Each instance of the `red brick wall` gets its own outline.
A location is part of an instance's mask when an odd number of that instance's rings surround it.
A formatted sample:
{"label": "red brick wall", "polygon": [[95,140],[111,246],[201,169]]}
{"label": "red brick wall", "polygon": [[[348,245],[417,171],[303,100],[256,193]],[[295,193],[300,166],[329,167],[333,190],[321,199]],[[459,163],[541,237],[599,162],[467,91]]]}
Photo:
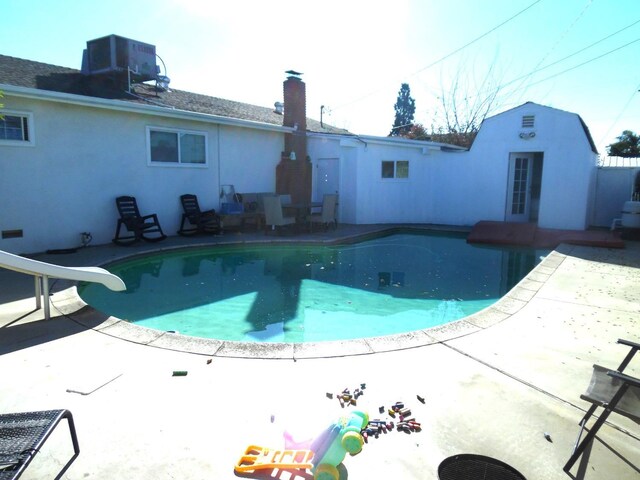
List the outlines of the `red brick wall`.
{"label": "red brick wall", "polygon": [[[291,194],[293,202],[305,202],[311,200],[311,178],[312,172],[311,163],[306,160],[307,154],[306,123],[306,87],[304,82],[297,77],[289,76],[283,84],[284,104],[284,113],[283,126],[294,127],[297,123],[297,131],[285,134],[284,155],[276,169],[276,194]],[[289,156],[292,151],[296,153],[296,160],[289,160]]]}

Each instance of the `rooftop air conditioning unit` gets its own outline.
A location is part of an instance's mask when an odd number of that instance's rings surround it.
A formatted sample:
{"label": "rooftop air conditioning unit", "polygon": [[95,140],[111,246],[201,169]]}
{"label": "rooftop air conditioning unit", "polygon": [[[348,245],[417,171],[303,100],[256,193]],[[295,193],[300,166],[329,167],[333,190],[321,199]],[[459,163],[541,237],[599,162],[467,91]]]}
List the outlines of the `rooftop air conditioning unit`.
{"label": "rooftop air conditioning unit", "polygon": [[88,41],[83,60],[83,72],[90,74],[121,73],[129,71],[133,79],[140,82],[154,80],[158,73],[156,63],[156,51],[155,46],[115,35],[108,36]]}

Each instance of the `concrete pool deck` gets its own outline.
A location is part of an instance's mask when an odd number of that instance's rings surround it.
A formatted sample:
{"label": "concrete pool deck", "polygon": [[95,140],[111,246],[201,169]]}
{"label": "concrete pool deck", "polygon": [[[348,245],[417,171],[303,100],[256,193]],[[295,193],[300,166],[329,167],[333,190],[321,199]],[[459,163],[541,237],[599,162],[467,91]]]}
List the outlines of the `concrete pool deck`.
{"label": "concrete pool deck", "polygon": [[[474,453],[497,458],[518,469],[528,480],[568,478],[561,469],[569,456],[578,431],[577,424],[589,404],[579,399],[589,381],[593,363],[616,368],[628,350],[614,342],[619,338],[640,342],[640,242],[626,242],[625,250],[561,245],[496,306],[450,326],[394,338],[311,346],[261,354],[271,359],[243,358],[232,347],[209,350],[197,341],[172,338],[167,346],[141,328],[135,334],[96,313],[74,311],[78,302],[64,281],[53,284],[52,319],[44,322],[41,310],[34,311],[33,278],[0,269],[0,412],[69,408],[76,419],[81,452],[63,478],[208,479],[236,478],[232,467],[250,443],[281,449],[283,429],[301,437],[318,432],[346,410],[325,395],[367,384],[357,406],[378,418],[378,408],[403,400],[423,427],[422,431],[409,434],[393,431],[369,441],[360,455],[345,458],[342,478],[369,478],[436,479],[439,462],[457,453]],[[579,461],[571,472],[586,479],[637,479],[640,475],[640,430],[634,422],[613,414],[602,428],[582,469]],[[84,249],[69,255],[41,255],[38,259],[66,265],[95,265],[148,250],[205,242],[300,241],[330,241],[336,237],[366,234],[372,230],[341,225],[336,232],[278,238],[247,234],[220,237],[170,238],[157,245],[142,244],[127,248],[108,245]],[[22,478],[52,478],[72,454],[65,425],[58,428]],[[640,357],[627,366],[627,373],[640,377]],[[172,377],[173,370],[189,371],[185,377]],[[178,348],[174,341],[183,342],[191,348]],[[278,478],[291,478],[284,471]]]}

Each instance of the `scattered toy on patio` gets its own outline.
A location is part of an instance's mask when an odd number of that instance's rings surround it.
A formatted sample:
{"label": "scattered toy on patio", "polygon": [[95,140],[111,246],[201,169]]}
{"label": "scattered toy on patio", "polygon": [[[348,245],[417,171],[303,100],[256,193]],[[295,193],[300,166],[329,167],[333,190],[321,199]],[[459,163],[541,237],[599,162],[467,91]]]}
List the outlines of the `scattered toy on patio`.
{"label": "scattered toy on patio", "polygon": [[308,448],[299,448],[301,444],[296,444],[292,450],[286,443],[284,450],[270,449],[253,445],[249,446],[234,468],[236,472],[252,472],[256,470],[275,469],[285,470],[308,469],[313,473],[315,480],[339,480],[339,474],[337,467],[344,459],[347,453],[353,456],[361,452],[364,441],[361,432],[369,422],[367,413],[359,411],[353,411],[348,415],[343,415],[316,438],[309,443]]}
{"label": "scattered toy on patio", "polygon": [[271,449],[254,445],[249,445],[234,468],[237,473],[248,472],[252,472],[258,470],[272,469],[289,470],[304,470],[313,468],[313,464],[311,461],[314,455],[311,450],[295,449]]}
{"label": "scattered toy on patio", "polygon": [[[349,405],[357,406],[357,398],[364,394],[363,390],[367,387],[365,383],[361,383],[359,387],[354,389],[353,394],[350,389],[346,387],[342,392],[335,394],[342,408]],[[327,398],[332,399],[335,397],[332,393],[326,393]]]}
{"label": "scattered toy on patio", "polygon": [[[379,438],[380,434],[385,434],[395,428],[399,432],[409,433],[408,434],[421,431],[421,424],[412,415],[411,409],[405,406],[403,402],[398,401],[386,410],[388,415],[396,421],[378,419],[370,420],[366,427],[361,431],[366,444],[369,438]],[[385,406],[378,407],[381,414],[385,412]]]}
{"label": "scattered toy on patio", "polygon": [[[375,419],[370,421],[362,428],[361,433],[364,442],[367,443],[369,438],[379,438],[380,434],[385,434],[395,428],[397,431],[409,434],[421,431],[421,423],[416,420],[410,408],[407,407],[404,402],[398,401],[390,407],[379,406],[377,411],[381,414],[387,413],[392,420]],[[361,383],[359,388],[357,388],[352,392],[347,388],[335,395],[337,398],[342,408],[350,405],[355,406],[358,397],[363,394],[363,390],[367,387],[365,383]],[[309,443],[297,444],[294,442],[289,442],[289,448],[296,444],[298,448],[308,447]],[[417,394],[416,396],[419,402],[425,404],[425,398]],[[334,395],[330,393],[326,393],[327,398],[333,399]]]}

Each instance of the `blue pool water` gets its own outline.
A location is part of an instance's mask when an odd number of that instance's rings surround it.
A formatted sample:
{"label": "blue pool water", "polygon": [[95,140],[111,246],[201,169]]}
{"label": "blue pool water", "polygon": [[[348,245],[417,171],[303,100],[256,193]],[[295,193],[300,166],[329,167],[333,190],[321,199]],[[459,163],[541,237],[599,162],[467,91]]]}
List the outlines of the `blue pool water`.
{"label": "blue pool water", "polygon": [[492,304],[507,292],[536,265],[547,251],[524,249],[478,247],[466,243],[465,235],[402,233],[344,246],[259,245],[247,246],[219,246],[160,253],[108,266],[108,270],[122,278],[127,286],[127,292],[113,292],[98,284],[81,284],[78,290],[84,301],[100,311],[147,327],[199,337],[251,342],[311,342],[380,336],[428,328],[463,318]]}

